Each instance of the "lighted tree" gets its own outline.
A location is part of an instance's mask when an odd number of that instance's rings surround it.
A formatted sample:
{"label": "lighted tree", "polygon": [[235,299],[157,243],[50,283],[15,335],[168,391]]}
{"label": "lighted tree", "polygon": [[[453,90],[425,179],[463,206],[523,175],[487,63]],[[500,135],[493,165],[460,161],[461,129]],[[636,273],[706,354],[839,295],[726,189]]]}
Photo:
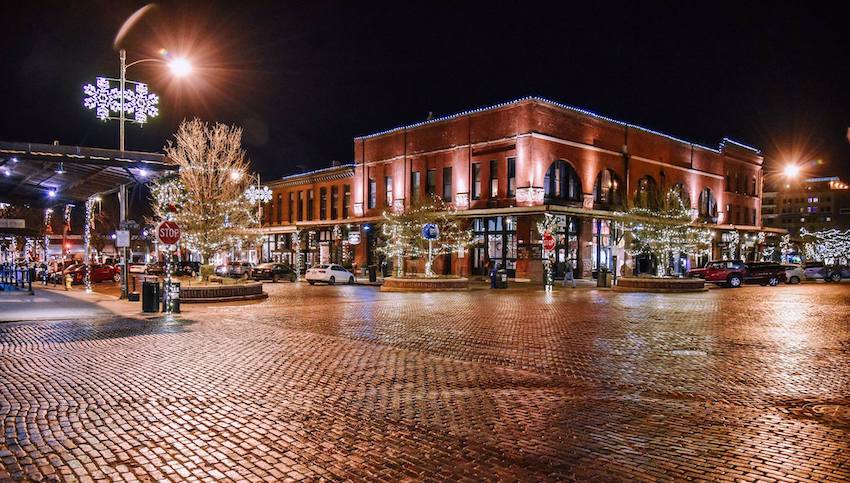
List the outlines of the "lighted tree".
{"label": "lighted tree", "polygon": [[445,203],[440,197],[434,196],[422,203],[403,211],[387,210],[383,215],[385,221],[382,230],[386,242],[376,250],[388,257],[396,257],[396,272],[399,277],[404,275],[403,262],[404,258],[414,258],[425,257],[426,262],[425,271],[427,276],[433,276],[432,259],[429,255],[429,242],[422,235],[423,226],[430,223],[436,225],[439,231],[439,237],[431,242],[430,255],[435,256],[454,253],[472,242],[472,232],[465,228],[455,209]]}
{"label": "lighted tree", "polygon": [[824,261],[830,263],[843,263],[850,259],[850,230],[843,231],[836,229],[821,230],[814,232],[810,232],[802,228],[800,231],[800,235],[803,242],[804,250],[807,259],[811,260]]}
{"label": "lighted tree", "polygon": [[179,167],[178,175],[162,178],[151,186],[155,217],[162,219],[172,219],[180,225],[182,233],[181,243],[201,253],[204,264],[218,252],[258,242],[255,229],[259,226],[256,205],[245,195],[251,183],[251,178],[248,174],[249,163],[241,145],[242,129],[217,122],[214,126],[196,119],[182,122],[173,139],[166,145],[165,152],[170,161]]}
{"label": "lighted tree", "polygon": [[697,254],[707,252],[711,245],[711,231],[706,227],[695,225],[692,210],[688,209],[679,192],[674,189],[670,189],[656,208],[636,206],[621,214],[624,220],[623,228],[631,236],[627,249],[630,255],[635,256],[643,254],[653,255],[662,261],[661,267],[662,275],[666,273],[669,261],[674,257],[678,258],[679,254]]}

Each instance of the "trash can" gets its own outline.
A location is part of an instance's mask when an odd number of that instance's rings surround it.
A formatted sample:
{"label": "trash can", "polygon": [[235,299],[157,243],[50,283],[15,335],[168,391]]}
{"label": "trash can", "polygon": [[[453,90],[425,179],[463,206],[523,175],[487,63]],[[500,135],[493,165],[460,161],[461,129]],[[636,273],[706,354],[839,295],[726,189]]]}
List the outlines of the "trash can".
{"label": "trash can", "polygon": [[154,313],[159,311],[160,287],[158,281],[151,281],[145,280],[142,284],[142,306],[143,312]]}
{"label": "trash can", "polygon": [[508,289],[508,275],[506,269],[500,269],[496,273],[495,289]]}
{"label": "trash can", "polygon": [[163,304],[162,311],[167,312],[167,304],[171,301],[171,313],[180,313],[180,282],[170,282],[172,283],[164,282],[163,298],[162,296]]}
{"label": "trash can", "polygon": [[597,288],[611,288],[611,275],[607,268],[608,267],[602,267],[599,271],[597,275]]}
{"label": "trash can", "polygon": [[376,266],[371,264],[368,268],[369,274],[369,282],[374,283],[377,281],[377,277],[376,271],[377,273]]}

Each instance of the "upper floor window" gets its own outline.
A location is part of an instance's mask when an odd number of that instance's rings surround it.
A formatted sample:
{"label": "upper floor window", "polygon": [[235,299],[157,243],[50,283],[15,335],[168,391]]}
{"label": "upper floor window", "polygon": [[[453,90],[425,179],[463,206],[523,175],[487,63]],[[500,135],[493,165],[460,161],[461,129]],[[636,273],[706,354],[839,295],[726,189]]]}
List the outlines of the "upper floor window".
{"label": "upper floor window", "polygon": [[581,190],[580,181],[574,168],[570,164],[563,160],[557,160],[551,164],[544,178],[544,192],[546,197],[551,199],[570,200],[575,201],[581,199]]}
{"label": "upper floor window", "polygon": [[507,172],[508,178],[507,197],[514,197],[516,190],[516,158],[512,157],[507,159]]}
{"label": "upper floor window", "polygon": [[377,207],[377,184],[376,180],[373,176],[370,169],[368,181],[368,194],[367,192],[368,206],[367,204],[368,209],[373,209]]}
{"label": "upper floor window", "polygon": [[490,190],[490,198],[498,198],[498,160],[490,160],[489,168]]}
{"label": "upper floor window", "polygon": [[393,193],[393,176],[385,176],[385,200],[386,206],[392,206],[394,198]]}
{"label": "upper floor window", "polygon": [[411,196],[411,202],[415,204],[418,203],[420,196],[420,188],[421,190],[420,181],[420,172],[414,170],[411,174],[410,192]]}
{"label": "upper floor window", "polygon": [[[698,212],[701,219],[716,222],[717,218],[717,202],[710,188],[705,187],[701,193],[699,199],[699,205]],[[729,211],[729,207],[727,204],[727,212]]]}
{"label": "upper floor window", "polygon": [[442,196],[445,202],[451,202],[453,193],[452,188],[452,167],[443,167],[443,191]]}
{"label": "upper floor window", "polygon": [[342,217],[347,218],[349,217],[351,198],[351,192],[350,185],[345,184],[343,188],[343,196]]}
{"label": "upper floor window", "polygon": [[320,220],[327,220],[327,188],[323,187],[320,190]]}
{"label": "upper floor window", "polygon": [[331,219],[337,219],[338,215],[339,193],[338,186],[331,186],[331,203],[330,208],[331,216],[330,214]]}
{"label": "upper floor window", "polygon": [[432,168],[427,170],[426,179],[426,191],[428,195],[434,195],[436,192],[436,169]]}
{"label": "upper floor window", "polygon": [[476,200],[480,199],[481,193],[481,163],[472,163],[472,199]]}
{"label": "upper floor window", "polygon": [[652,176],[647,175],[638,180],[637,187],[635,194],[634,202],[636,206],[655,210],[659,208],[659,196],[657,184],[655,180]]}
{"label": "upper floor window", "polygon": [[601,204],[611,204],[616,205],[622,203],[620,192],[621,186],[618,178],[615,172],[609,169],[604,169],[597,175],[594,187],[594,202]]}

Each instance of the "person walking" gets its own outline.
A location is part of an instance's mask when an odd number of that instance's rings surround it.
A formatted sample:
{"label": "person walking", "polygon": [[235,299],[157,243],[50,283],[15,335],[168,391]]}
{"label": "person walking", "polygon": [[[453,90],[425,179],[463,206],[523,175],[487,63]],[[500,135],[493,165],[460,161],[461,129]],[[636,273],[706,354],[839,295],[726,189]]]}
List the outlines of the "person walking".
{"label": "person walking", "polygon": [[576,288],[576,284],[574,278],[573,272],[572,261],[568,259],[565,263],[565,273],[563,281],[563,287],[566,287],[568,281],[572,283],[572,288]]}

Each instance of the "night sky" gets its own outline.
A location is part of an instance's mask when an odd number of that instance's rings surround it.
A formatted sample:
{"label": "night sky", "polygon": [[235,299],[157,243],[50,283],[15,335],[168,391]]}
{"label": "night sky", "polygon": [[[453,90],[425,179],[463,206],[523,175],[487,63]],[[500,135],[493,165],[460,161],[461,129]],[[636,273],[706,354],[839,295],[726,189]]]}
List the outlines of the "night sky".
{"label": "night sky", "polygon": [[[807,164],[811,174],[850,175],[850,67],[850,46],[846,18],[824,5],[788,7],[775,3],[747,10],[736,7],[630,4],[564,2],[560,11],[545,3],[488,4],[423,2],[160,2],[157,10],[134,28],[125,43],[130,60],[157,56],[160,48],[192,57],[197,69],[191,78],[174,81],[159,63],[133,66],[127,77],[148,82],[161,97],[161,115],[143,128],[128,126],[127,149],[160,150],[181,119],[188,117],[239,124],[245,128],[244,143],[255,168],[266,179],[331,164],[331,160],[351,161],[353,137],[425,119],[429,112],[442,115],[535,94],[714,147],[725,136],[764,148],[769,171],[788,161],[823,161]],[[0,124],[0,140],[42,142],[117,148],[117,123],[102,123],[83,107],[81,86],[99,75],[117,76],[117,56],[111,42],[124,20],[145,2],[70,2],[62,1],[0,7],[4,21],[0,79],[5,109]]]}

